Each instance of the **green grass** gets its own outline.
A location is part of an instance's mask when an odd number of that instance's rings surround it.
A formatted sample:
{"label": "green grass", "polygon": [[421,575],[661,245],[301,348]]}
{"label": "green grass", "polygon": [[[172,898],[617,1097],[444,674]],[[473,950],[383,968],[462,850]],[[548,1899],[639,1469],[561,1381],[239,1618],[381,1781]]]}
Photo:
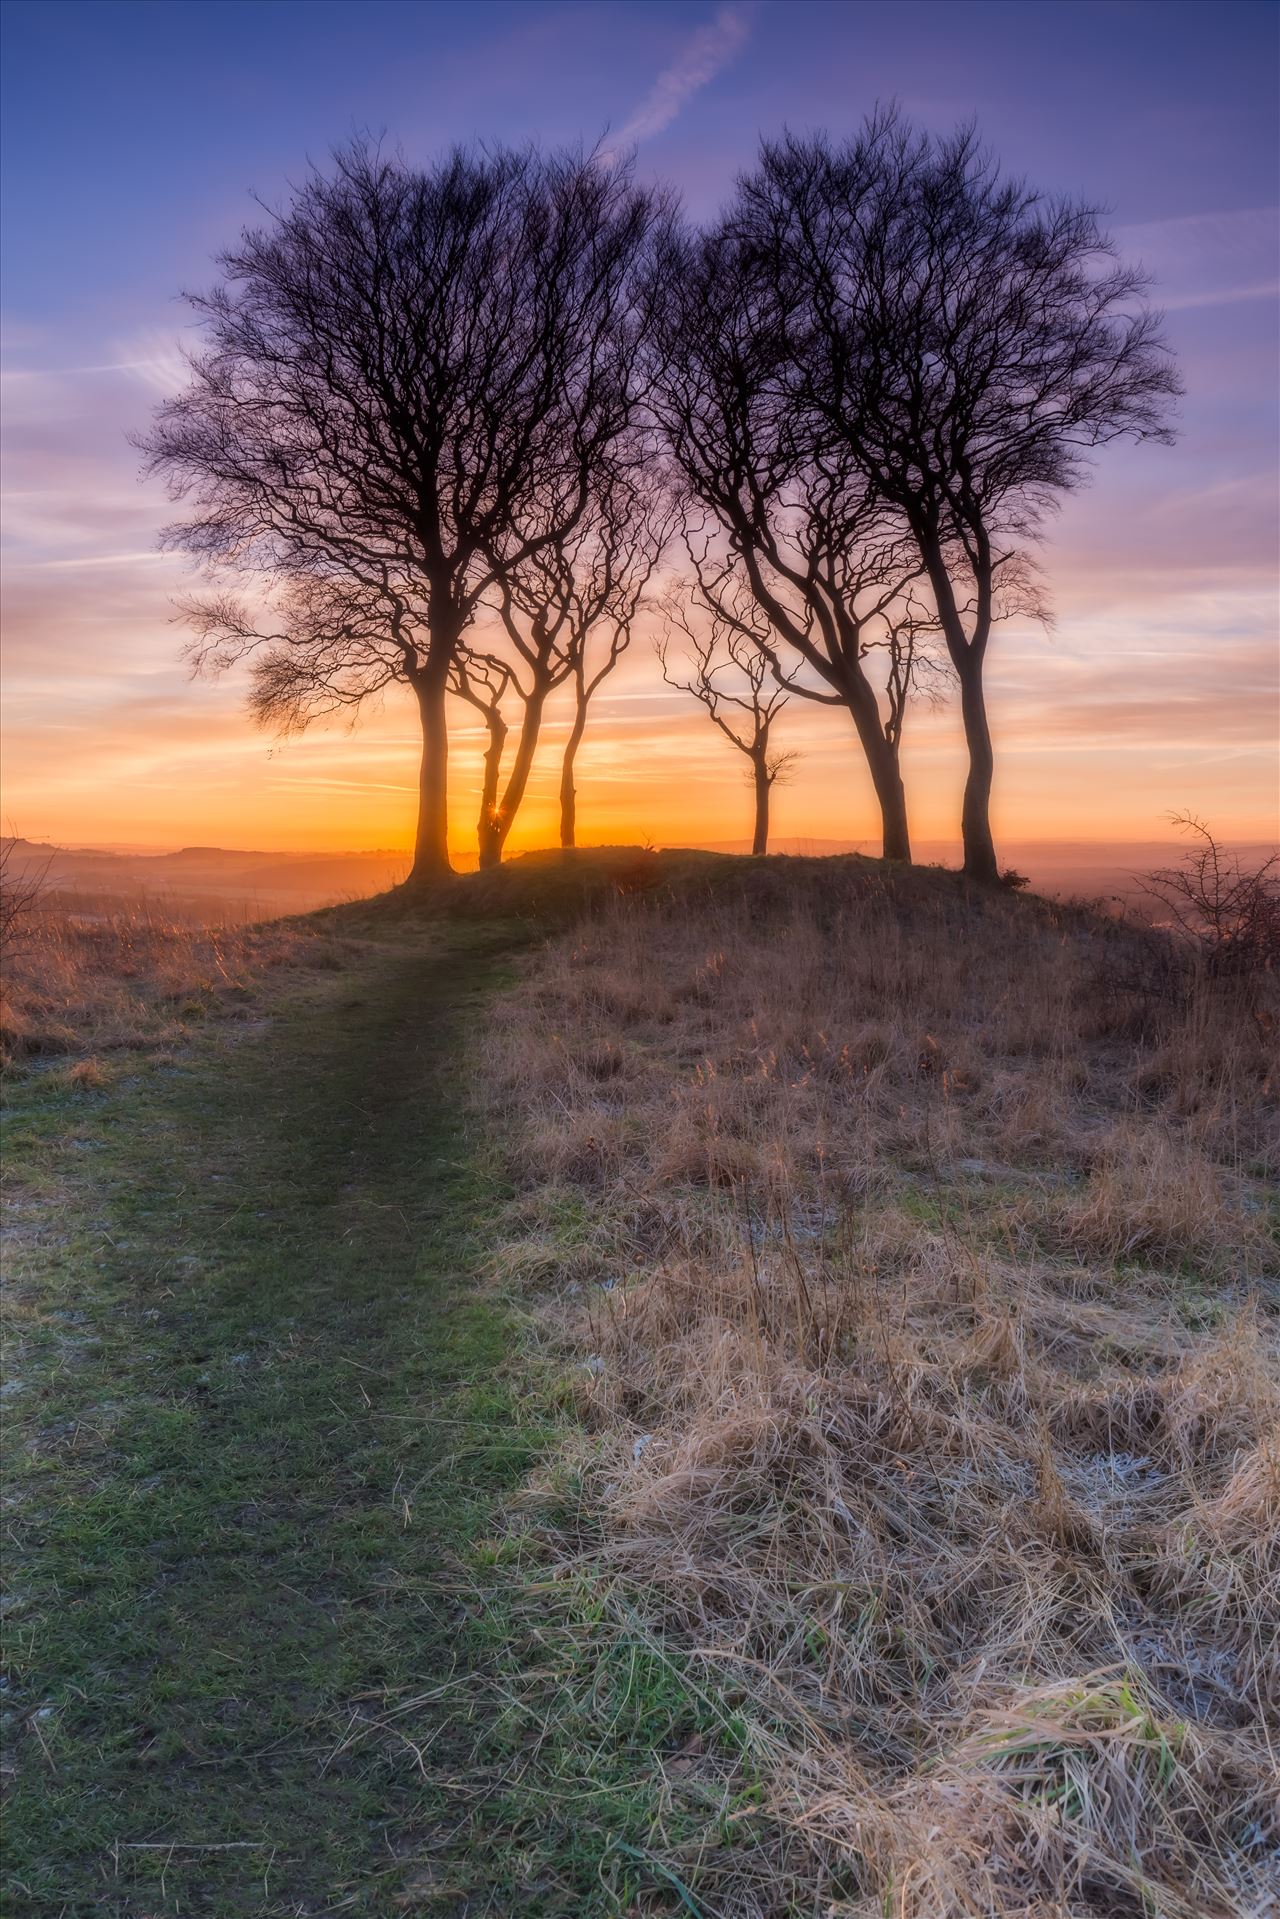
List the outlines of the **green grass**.
{"label": "green grass", "polygon": [[712,1680],[683,1646],[664,1646],[651,1629],[628,1619],[626,1597],[587,1572],[546,1585],[526,1566],[526,1578],[500,1586],[472,1640],[488,1695],[467,1777],[450,1798],[458,1819],[458,1851],[476,1910],[566,1919],[573,1915],[698,1915],[732,1908],[703,1906],[697,1889],[708,1870],[723,1878],[729,1854],[744,1858],[754,1844],[762,1790],[745,1750],[746,1733],[730,1687]]}
{"label": "green grass", "polygon": [[[487,1269],[506,1200],[501,1151],[468,1108],[468,1049],[531,923],[435,922],[354,907],[343,914],[352,945],[341,970],[273,986],[236,1021],[211,1022],[175,1061],[141,1055],[111,1061],[106,1090],[82,1090],[58,1067],[16,1079],[4,1115],[10,1210],[7,1323],[4,1747],[6,1911],[39,1919],[282,1919],[522,1913],[522,1919],[702,1910],[677,1865],[748,1844],[757,1797],[730,1705],[650,1637],[619,1632],[615,1597],[584,1575],[547,1580],[537,1527],[511,1527],[508,1502],[573,1412],[554,1364],[534,1361]],[[725,1760],[715,1793],[682,1778],[690,1743]],[[548,1222],[553,1249],[577,1240],[582,1215]]]}
{"label": "green grass", "polygon": [[440,1846],[441,1779],[470,1744],[457,1730],[467,1695],[458,1663],[477,1651],[466,1600],[498,1500],[527,1472],[544,1435],[510,1317],[475,1278],[502,1183],[484,1143],[471,1137],[465,1110],[465,1046],[500,978],[506,933],[455,929],[432,945],[420,928],[402,927],[349,970],[285,994],[264,1028],[207,1034],[175,1066],[143,1061],[105,1092],[74,1092],[55,1074],[19,1081],[7,1117],[7,1164],[18,1220],[8,1267],[13,1300],[7,1430],[6,1872],[12,1912],[58,1915],[248,1915],[425,1910],[420,1860]]}

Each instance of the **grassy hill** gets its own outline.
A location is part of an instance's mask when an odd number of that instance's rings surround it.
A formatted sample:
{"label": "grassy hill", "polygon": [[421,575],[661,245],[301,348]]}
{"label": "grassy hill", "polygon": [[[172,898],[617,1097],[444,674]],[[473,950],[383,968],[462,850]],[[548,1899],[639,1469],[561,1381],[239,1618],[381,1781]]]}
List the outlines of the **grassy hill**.
{"label": "grassy hill", "polygon": [[792,1915],[1258,1915],[1278,1893],[1274,1771],[1280,1518],[1275,980],[1216,981],[1150,931],[1032,896],[972,892],[957,875],[847,858],[754,860],[622,848],[513,866],[247,933],[98,941],[62,979],[63,1023],[23,1002],[6,1105],[10,1235],[9,1868],[14,1909],[54,1915],[441,1913]]}

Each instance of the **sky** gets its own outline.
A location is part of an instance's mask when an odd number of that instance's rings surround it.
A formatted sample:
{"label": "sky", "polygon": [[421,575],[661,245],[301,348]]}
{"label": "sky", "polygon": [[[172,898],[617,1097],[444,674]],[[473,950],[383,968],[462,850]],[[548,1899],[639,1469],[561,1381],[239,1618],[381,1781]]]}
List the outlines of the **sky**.
{"label": "sky", "polygon": [[[183,289],[210,285],[214,253],[355,131],[384,132],[418,163],[473,137],[635,146],[640,175],[673,182],[693,218],[712,218],[764,134],[784,126],[849,134],[875,102],[890,99],[940,134],[971,116],[1005,165],[1043,188],[1103,203],[1122,249],[1151,268],[1186,388],[1175,447],[1111,448],[1050,527],[1043,558],[1055,617],[1050,631],[1015,621],[997,633],[990,658],[997,832],[1014,839],[1159,838],[1172,812],[1191,809],[1237,840],[1280,834],[1277,489],[1277,62],[1280,10],[1268,0],[669,0],[90,0],[4,0],[3,29],[4,830],[67,844],[232,845],[279,849],[401,847],[412,840],[417,750],[411,702],[391,696],[354,728],[318,729],[284,744],[252,728],[240,680],[190,681],[171,599],[192,584],[181,559],[155,550],[170,509],[160,485],[142,482],[128,436],[182,380]],[[578,765],[583,840],[732,840],[750,832],[743,763],[689,698],[666,687],[645,634],[600,698]],[[778,723],[798,761],[773,810],[778,835],[875,842],[877,813],[847,716],[795,701]],[[916,837],[954,837],[965,762],[954,702],[911,713],[903,759]],[[554,711],[513,848],[554,841],[562,715]],[[464,709],[451,766],[452,838],[473,847],[480,742]]]}

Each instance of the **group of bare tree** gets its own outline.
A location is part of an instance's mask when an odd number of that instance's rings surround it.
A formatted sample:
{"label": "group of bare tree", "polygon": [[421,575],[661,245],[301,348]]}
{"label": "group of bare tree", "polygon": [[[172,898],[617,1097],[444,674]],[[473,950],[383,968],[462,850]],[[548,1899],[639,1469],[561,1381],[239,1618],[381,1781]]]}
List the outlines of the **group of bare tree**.
{"label": "group of bare tree", "polygon": [[[212,571],[240,574],[243,586],[188,602],[196,665],[218,669],[252,656],[255,716],[287,730],[405,683],[417,696],[423,740],[414,879],[447,873],[448,698],[479,710],[488,738],[478,832],[482,865],[498,862],[526,790],[550,696],[569,686],[574,710],[561,770],[561,840],[575,844],[575,762],[592,696],[628,646],[657,569],[666,568],[664,673],[690,688],[750,762],[757,799],[756,848],[765,846],[768,795],[780,768],[770,729],[789,694],[846,708],[881,808],[885,856],[911,857],[901,753],[906,713],[925,672],[958,682],[970,764],[962,812],[966,872],[989,882],[998,872],[989,819],[993,758],[984,694],[984,665],[995,621],[1036,601],[1028,552],[1053,501],[1078,482],[1088,452],[1113,438],[1165,438],[1176,381],[1139,273],[1119,263],[1092,210],[1005,180],[968,131],[939,142],[883,111],[846,145],[789,138],[769,144],[712,230],[690,230],[667,197],[602,155],[458,151],[429,171],[356,145],[306,182],[287,209],[221,257],[222,281],[194,303],[208,334],[183,395],[164,406],[142,446],[188,511],[165,537]],[[691,650],[685,678],[672,651],[677,633]]]}
{"label": "group of bare tree", "polygon": [[[185,392],[163,407],[145,443],[151,465],[192,509],[166,538],[210,567],[259,578],[250,598],[221,594],[191,602],[196,664],[217,669],[252,655],[254,714],[286,730],[364,702],[397,681],[415,693],[423,736],[414,878],[447,873],[448,696],[517,686],[525,704],[518,755],[504,794],[493,793],[482,825],[486,855],[497,856],[525,780],[550,686],[569,675],[588,700],[597,673],[585,651],[603,623],[606,654],[624,640],[650,556],[648,516],[634,505],[640,376],[639,277],[664,204],[616,170],[574,156],[460,151],[428,172],[359,145],[340,154],[332,177],[314,174],[282,214],[221,257],[222,283],[193,302],[208,331]],[[515,651],[497,672],[467,642],[484,611],[497,616]]]}

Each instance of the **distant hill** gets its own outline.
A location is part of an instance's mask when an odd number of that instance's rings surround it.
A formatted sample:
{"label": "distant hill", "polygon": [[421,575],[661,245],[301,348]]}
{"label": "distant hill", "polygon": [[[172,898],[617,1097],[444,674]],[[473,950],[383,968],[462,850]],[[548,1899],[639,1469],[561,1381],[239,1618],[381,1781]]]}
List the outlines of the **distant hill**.
{"label": "distant hill", "polygon": [[[47,869],[48,886],[60,892],[155,897],[171,902],[213,904],[237,919],[297,913],[382,892],[406,878],[409,854],[385,848],[359,852],[295,853],[198,846],[157,853],[121,849],[57,847],[17,838],[3,840],[15,872]],[[1057,897],[1141,899],[1140,875],[1177,859],[1187,844],[1179,839],[1108,842],[1011,840],[998,843],[1002,864],[1028,877],[1035,891]],[[878,842],[781,836],[771,841],[770,853],[810,858],[878,852]],[[919,864],[960,865],[959,841],[920,840],[914,849]],[[689,849],[725,854],[746,854],[751,845],[746,839],[715,842],[687,841]],[[1261,842],[1231,849],[1261,859],[1274,848]],[[526,861],[558,860],[558,849],[516,856]],[[474,868],[474,857],[457,857],[459,869]]]}
{"label": "distant hill", "polygon": [[161,854],[58,847],[20,839],[4,840],[14,872],[47,870],[47,886],[62,892],[158,897],[168,900],[214,900],[239,917],[259,917],[298,912],[383,891],[404,878],[410,863],[406,853],[385,849],[354,853],[294,854],[199,846]]}
{"label": "distant hill", "polygon": [[[1188,848],[1185,838],[1115,841],[1002,839],[996,838],[1001,865],[1026,876],[1036,892],[1058,898],[1120,898],[1130,902],[1142,896],[1141,877],[1156,868],[1174,863]],[[798,837],[770,839],[770,853],[817,857],[857,852],[874,855],[879,850],[877,841],[826,840]],[[963,852],[958,840],[913,840],[913,852],[917,863],[960,866]],[[1264,859],[1276,849],[1270,842],[1238,842],[1229,848],[1247,861]],[[747,854],[750,840],[695,843],[706,850]]]}

